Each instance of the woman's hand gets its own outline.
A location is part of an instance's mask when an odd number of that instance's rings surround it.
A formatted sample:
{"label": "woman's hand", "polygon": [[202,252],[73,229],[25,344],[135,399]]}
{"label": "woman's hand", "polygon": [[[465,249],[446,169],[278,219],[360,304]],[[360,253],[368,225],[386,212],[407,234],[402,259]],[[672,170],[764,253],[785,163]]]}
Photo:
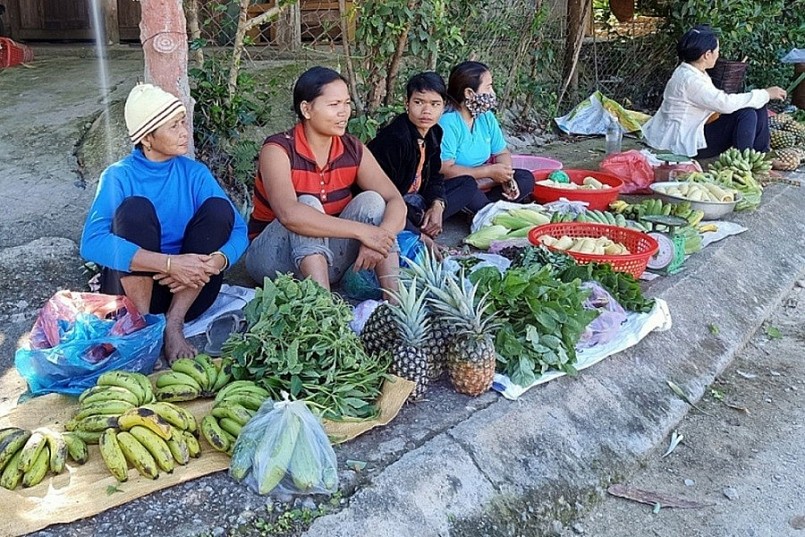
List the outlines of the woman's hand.
{"label": "woman's hand", "polygon": [[774,85],[773,87],[766,88],[766,90],[769,95],[770,100],[785,100],[787,97],[787,92],[783,89]]}
{"label": "woman's hand", "polygon": [[173,293],[186,289],[196,289],[204,286],[209,281],[210,275],[220,273],[216,261],[212,256],[197,254],[170,255],[170,273],[157,273],[154,278],[159,284],[168,286]]}
{"label": "woman's hand", "polygon": [[443,226],[443,213],[444,207],[442,203],[434,203],[425,213],[420,228],[423,233],[431,237],[436,237],[442,232]]}
{"label": "woman's hand", "polygon": [[362,248],[365,247],[374,251],[384,258],[391,252],[396,242],[396,234],[381,226],[376,226],[369,224],[363,224],[364,228],[358,238],[362,244]]}
{"label": "woman's hand", "polygon": [[489,165],[490,172],[490,176],[497,184],[504,184],[513,179],[514,175],[514,171],[511,165],[500,163]]}
{"label": "woman's hand", "polygon": [[362,244],[359,249],[358,255],[352,269],[355,271],[366,270],[374,270],[378,263],[382,262],[388,255],[384,255]]}

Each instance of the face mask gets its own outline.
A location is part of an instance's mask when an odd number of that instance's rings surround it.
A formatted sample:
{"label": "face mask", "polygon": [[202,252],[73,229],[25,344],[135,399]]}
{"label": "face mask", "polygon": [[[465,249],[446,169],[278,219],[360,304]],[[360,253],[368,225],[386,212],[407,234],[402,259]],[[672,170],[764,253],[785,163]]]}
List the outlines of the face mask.
{"label": "face mask", "polygon": [[475,118],[488,111],[497,107],[498,102],[495,93],[473,93],[473,95],[465,100],[465,104],[474,119]]}

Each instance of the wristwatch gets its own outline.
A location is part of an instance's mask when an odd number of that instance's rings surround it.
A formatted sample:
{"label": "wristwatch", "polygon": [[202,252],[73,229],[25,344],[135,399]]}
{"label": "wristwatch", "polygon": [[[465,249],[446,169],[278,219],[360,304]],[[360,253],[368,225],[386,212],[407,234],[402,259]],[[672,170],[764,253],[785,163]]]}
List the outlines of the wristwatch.
{"label": "wristwatch", "polygon": [[434,206],[437,204],[441,205],[441,208],[444,210],[446,206],[446,204],[444,200],[442,199],[436,199],[432,202],[432,206]]}

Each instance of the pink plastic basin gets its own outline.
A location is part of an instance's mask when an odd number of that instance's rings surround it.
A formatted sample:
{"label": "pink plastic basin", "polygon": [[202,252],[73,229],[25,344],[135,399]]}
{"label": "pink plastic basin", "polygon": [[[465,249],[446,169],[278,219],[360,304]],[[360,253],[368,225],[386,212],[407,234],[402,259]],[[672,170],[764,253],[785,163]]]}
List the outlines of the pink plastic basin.
{"label": "pink plastic basin", "polygon": [[552,159],[538,156],[511,154],[512,163],[512,167],[516,169],[524,169],[532,172],[539,170],[557,170],[563,168],[563,164],[559,161]]}

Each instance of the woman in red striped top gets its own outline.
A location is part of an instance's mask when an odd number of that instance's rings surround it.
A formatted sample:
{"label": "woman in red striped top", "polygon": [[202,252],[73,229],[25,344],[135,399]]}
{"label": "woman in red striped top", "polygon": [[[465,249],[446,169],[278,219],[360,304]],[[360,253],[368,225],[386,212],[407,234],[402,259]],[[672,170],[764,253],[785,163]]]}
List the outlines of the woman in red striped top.
{"label": "woman in red striped top", "polygon": [[[310,277],[327,289],[341,278],[351,264],[355,270],[374,269],[383,289],[396,291],[399,262],[395,237],[405,226],[406,209],[402,197],[372,155],[358,139],[345,132],[351,111],[351,101],[346,81],[334,70],[316,66],[301,75],[293,89],[293,107],[300,121],[293,129],[267,137],[260,153],[249,231],[251,243],[246,256],[246,267],[252,278],[259,282],[278,273],[293,272],[300,277]],[[362,192],[353,196],[355,189]]]}

